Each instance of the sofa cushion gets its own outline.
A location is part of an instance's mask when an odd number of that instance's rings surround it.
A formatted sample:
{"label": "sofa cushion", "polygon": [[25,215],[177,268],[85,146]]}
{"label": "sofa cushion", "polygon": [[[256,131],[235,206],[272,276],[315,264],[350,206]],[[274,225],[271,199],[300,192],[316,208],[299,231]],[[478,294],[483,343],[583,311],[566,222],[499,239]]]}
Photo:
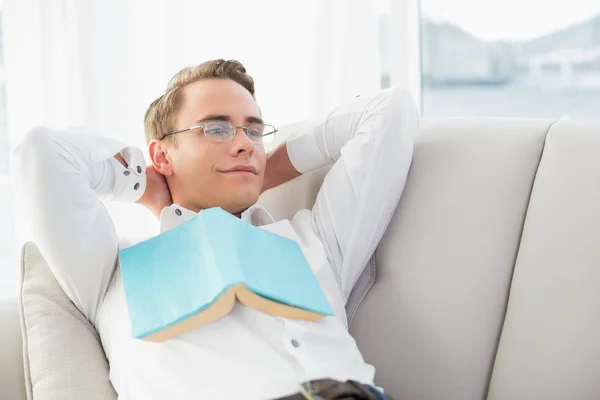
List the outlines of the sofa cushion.
{"label": "sofa cushion", "polygon": [[109,380],[107,361],[96,330],[68,298],[54,277],[50,269],[35,245],[29,242],[24,246],[21,264],[22,273],[20,301],[23,334],[25,381],[28,398],[38,400],[81,400],[110,400],[118,398]]}
{"label": "sofa cushion", "polygon": [[504,316],[510,282],[530,193],[550,121],[507,119],[458,119],[426,123],[416,139],[413,162],[405,190],[387,231],[376,253],[377,275],[373,286],[356,313],[350,329],[367,361],[376,367],[375,381],[393,396],[402,399],[446,399],[481,400],[485,397]]}
{"label": "sofa cushion", "polygon": [[600,368],[600,180],[600,124],[566,121],[562,121],[554,125],[549,133],[531,197],[511,288],[507,313],[496,360],[488,399],[493,400],[570,399],[600,399],[600,382],[598,375]]}

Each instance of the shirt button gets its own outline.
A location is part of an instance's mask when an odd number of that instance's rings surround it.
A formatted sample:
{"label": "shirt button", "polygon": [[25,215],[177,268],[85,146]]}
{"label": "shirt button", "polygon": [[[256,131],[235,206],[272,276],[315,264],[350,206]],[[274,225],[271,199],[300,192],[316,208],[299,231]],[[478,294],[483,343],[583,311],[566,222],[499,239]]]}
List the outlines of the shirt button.
{"label": "shirt button", "polygon": [[292,339],[291,342],[292,345],[297,348],[301,345],[300,344],[296,339]]}
{"label": "shirt button", "polygon": [[140,186],[139,182],[138,184],[137,182],[134,186],[134,190],[138,190]]}
{"label": "shirt button", "polygon": [[142,173],[142,169],[141,166],[137,166],[137,172],[141,174]]}
{"label": "shirt button", "polygon": [[124,171],[124,175],[127,176],[129,176],[130,175],[130,171]]}
{"label": "shirt button", "polygon": [[177,216],[181,216],[182,215],[182,211],[179,209],[177,209],[176,208],[175,213]]}

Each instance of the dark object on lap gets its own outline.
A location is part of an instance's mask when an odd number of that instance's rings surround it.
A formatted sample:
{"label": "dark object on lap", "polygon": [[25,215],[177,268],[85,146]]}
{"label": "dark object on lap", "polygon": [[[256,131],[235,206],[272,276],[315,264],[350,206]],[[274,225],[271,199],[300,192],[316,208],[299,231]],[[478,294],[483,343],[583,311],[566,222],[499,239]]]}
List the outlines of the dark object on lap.
{"label": "dark object on lap", "polygon": [[303,383],[300,388],[300,392],[296,394],[280,398],[274,400],[394,400],[379,392],[376,388],[364,385],[352,380],[344,382],[328,379],[321,379]]}

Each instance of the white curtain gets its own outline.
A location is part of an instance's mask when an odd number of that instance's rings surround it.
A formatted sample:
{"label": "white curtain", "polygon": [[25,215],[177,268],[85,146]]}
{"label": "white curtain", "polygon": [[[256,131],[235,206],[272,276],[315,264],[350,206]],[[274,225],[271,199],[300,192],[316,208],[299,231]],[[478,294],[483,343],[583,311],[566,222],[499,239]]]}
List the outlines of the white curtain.
{"label": "white curtain", "polygon": [[326,112],[338,102],[379,88],[380,74],[376,3],[354,0],[307,0],[303,1],[271,0],[102,0],[5,0],[3,6],[9,133],[14,144],[27,128],[36,124],[63,126],[77,124],[137,144],[143,144],[142,119],[146,107],[164,88],[169,78],[180,68],[214,58],[234,58],[243,62],[256,81],[258,99],[269,121],[280,124]]}
{"label": "white curtain", "polygon": [[[277,125],[324,114],[337,104],[361,94],[377,90],[380,86],[380,70],[377,22],[377,3],[360,0],[119,0],[4,0],[2,7],[8,128],[11,146],[16,145],[25,131],[35,125],[64,126],[79,125],[144,148],[143,117],[147,105],[161,93],[169,79],[180,68],[214,58],[235,58],[242,62],[256,81],[257,99],[268,122]],[[140,234],[153,224],[143,210],[132,211],[124,206],[115,208],[117,227],[129,234]],[[16,229],[19,237],[26,239],[26,233],[18,223]],[[132,212],[140,217],[137,223],[131,224]],[[128,214],[127,222],[118,216]]]}

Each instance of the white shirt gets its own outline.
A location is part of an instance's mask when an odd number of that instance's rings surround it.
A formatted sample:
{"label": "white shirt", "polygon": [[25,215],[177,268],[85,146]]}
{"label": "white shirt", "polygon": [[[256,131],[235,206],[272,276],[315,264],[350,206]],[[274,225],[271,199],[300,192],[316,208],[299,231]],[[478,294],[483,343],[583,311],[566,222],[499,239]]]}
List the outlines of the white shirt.
{"label": "white shirt", "polygon": [[[65,292],[97,329],[110,364],[110,379],[121,399],[269,399],[297,392],[300,382],[327,377],[373,384],[375,368],[365,362],[348,330],[345,308],[349,295],[381,239],[403,190],[412,158],[413,138],[417,130],[418,116],[411,98],[399,89],[388,89],[371,96],[361,97],[339,107],[323,120],[291,125],[281,131],[290,137],[287,144],[290,161],[302,173],[332,164],[312,209],[299,211],[292,220],[274,221],[266,210],[254,206],[241,215],[244,221],[298,241],[336,315],[313,323],[269,316],[238,304],[231,313],[218,321],[163,343],[152,343],[132,338],[127,308],[117,258],[118,249],[129,245],[119,240],[102,199],[136,201],[145,190],[145,163],[142,151],[110,139],[89,134],[77,129],[61,131],[38,128],[29,133],[16,150],[12,164],[20,207],[29,220],[33,238]],[[168,230],[195,214],[175,204],[164,209],[161,215],[161,231]],[[120,151],[128,163],[127,169],[112,157]]]}

